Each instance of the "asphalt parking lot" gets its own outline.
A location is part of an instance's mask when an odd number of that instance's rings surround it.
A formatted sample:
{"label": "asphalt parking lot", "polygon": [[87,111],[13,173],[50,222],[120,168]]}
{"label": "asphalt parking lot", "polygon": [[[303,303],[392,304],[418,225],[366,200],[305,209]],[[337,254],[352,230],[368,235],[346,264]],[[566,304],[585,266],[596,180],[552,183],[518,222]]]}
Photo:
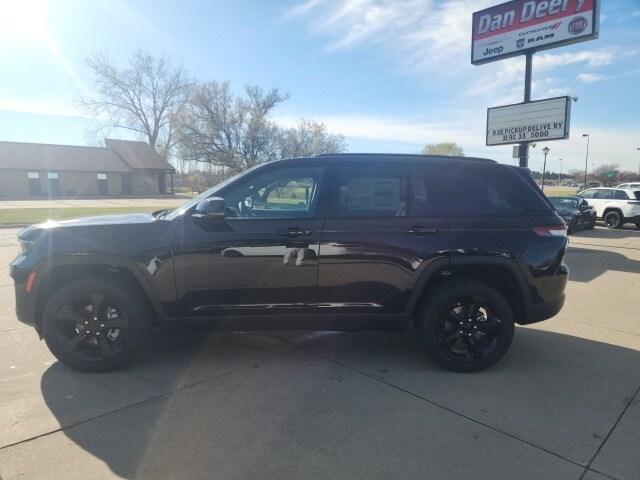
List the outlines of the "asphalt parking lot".
{"label": "asphalt parking lot", "polygon": [[15,230],[0,230],[0,476],[4,479],[62,479],[165,478],[175,479],[396,478],[447,479],[640,479],[640,231],[631,228],[613,231],[601,227],[573,235],[567,261],[572,271],[566,306],[558,317],[530,328],[519,327],[510,353],[497,366],[478,374],[456,374],[440,369],[424,355],[409,335],[370,332],[348,333],[281,332],[265,334],[218,333],[204,328],[170,328],[157,333],[131,367],[116,373],[94,375],[77,373],[56,362],[34,331],[15,320],[12,282],[8,275],[8,264],[16,253]]}

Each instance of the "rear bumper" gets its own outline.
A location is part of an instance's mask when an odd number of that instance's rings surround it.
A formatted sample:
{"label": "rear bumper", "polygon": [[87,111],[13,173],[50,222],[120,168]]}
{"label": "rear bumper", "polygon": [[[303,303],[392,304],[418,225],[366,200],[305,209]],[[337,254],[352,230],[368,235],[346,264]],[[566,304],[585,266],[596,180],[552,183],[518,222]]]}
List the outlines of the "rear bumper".
{"label": "rear bumper", "polygon": [[558,299],[543,303],[530,305],[529,310],[529,314],[527,320],[523,322],[518,322],[522,325],[527,325],[543,321],[553,317],[560,312],[565,302],[565,294],[563,293]]}

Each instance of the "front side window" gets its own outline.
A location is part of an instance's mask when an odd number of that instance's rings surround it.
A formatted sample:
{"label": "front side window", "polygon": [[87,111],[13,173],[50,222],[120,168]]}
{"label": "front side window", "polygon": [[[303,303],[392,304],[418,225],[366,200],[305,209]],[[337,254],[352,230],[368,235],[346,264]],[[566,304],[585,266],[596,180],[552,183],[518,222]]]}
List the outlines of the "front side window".
{"label": "front side window", "polygon": [[597,197],[595,196],[598,190],[586,190],[582,192],[581,191],[580,196],[583,198],[588,199],[592,199]]}
{"label": "front side window", "polygon": [[[339,167],[336,187],[332,193],[330,203],[330,215],[337,218],[352,217],[391,217],[407,215],[407,195],[408,185],[406,172],[402,169],[390,167],[378,167],[363,163],[358,165]],[[416,195],[425,197],[427,193],[418,191]]]}
{"label": "front side window", "polygon": [[255,176],[251,179],[230,187],[224,194],[227,211],[227,217],[243,219],[254,218],[313,218],[317,206],[319,193],[324,171],[323,167],[306,167],[302,166],[276,169]]}

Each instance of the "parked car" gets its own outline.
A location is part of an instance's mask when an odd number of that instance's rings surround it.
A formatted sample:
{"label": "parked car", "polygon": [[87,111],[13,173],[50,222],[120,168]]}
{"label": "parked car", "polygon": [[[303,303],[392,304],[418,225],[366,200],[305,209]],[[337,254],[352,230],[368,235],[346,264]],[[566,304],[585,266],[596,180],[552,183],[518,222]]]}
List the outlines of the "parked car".
{"label": "parked car", "polygon": [[620,188],[631,189],[640,190],[640,182],[635,182],[637,183],[624,183],[617,186],[616,188]]}
{"label": "parked car", "polygon": [[564,220],[568,228],[568,233],[572,233],[578,230],[585,229],[592,229],[595,227],[597,214],[594,208],[588,204],[586,200],[578,196],[559,196],[548,198],[558,213]]}
{"label": "parked car", "polygon": [[145,340],[153,323],[202,317],[220,328],[242,329],[291,328],[346,330],[369,328],[400,331],[412,324],[425,348],[440,365],[455,371],[477,371],[497,362],[508,350],[514,334],[514,323],[529,324],[552,317],[563,307],[568,270],[563,260],[567,245],[566,225],[536,187],[528,171],[483,159],[405,155],[343,154],[268,162],[219,184],[175,210],[156,214],[119,215],[70,220],[28,227],[19,233],[22,252],[11,264],[18,318],[36,329],[58,360],[82,371],[109,371],[125,364]]}
{"label": "parked car", "polygon": [[603,187],[585,190],[577,195],[587,200],[589,204],[595,208],[598,219],[603,220],[607,227],[614,229],[620,228],[627,223],[634,223],[639,230],[640,228],[640,190],[616,188],[610,188]]}

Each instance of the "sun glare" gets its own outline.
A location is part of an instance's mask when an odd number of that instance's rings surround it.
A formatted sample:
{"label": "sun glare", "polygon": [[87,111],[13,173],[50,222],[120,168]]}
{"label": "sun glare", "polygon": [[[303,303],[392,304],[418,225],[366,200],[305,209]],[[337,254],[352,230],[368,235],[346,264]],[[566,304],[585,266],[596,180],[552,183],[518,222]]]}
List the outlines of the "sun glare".
{"label": "sun glare", "polygon": [[46,6],[44,0],[0,0],[0,35],[13,38],[20,37],[40,37],[46,33]]}

